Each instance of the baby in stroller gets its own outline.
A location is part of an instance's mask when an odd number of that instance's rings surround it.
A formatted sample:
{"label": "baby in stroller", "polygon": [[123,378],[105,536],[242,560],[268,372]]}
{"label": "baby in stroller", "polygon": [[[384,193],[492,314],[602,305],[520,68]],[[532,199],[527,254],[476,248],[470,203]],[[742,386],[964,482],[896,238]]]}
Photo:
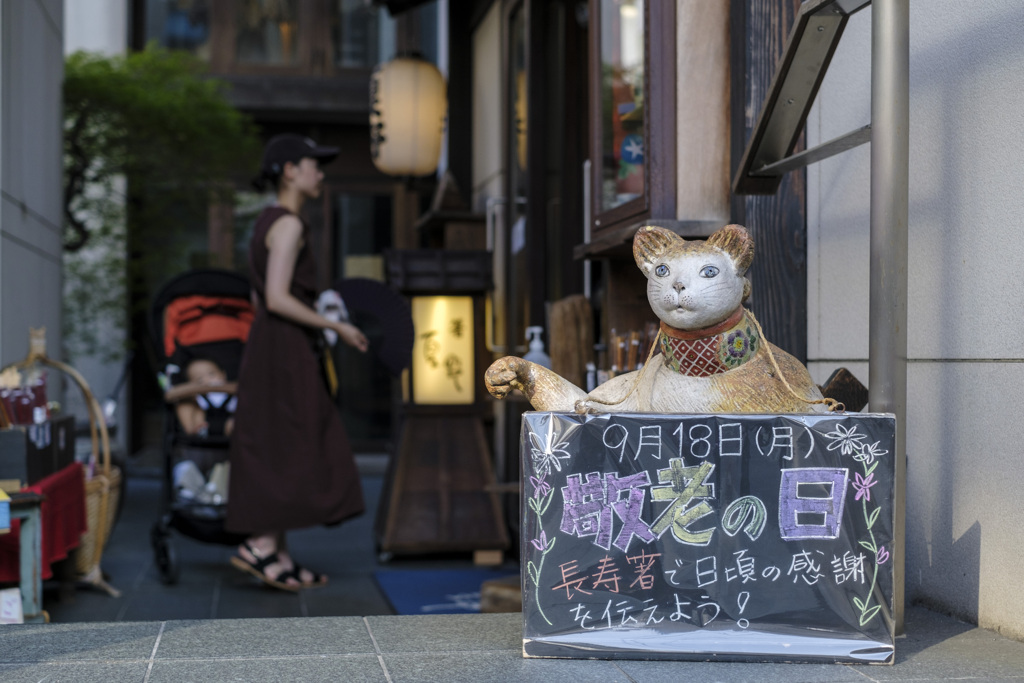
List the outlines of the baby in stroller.
{"label": "baby in stroller", "polygon": [[[173,410],[180,436],[172,437],[171,458],[176,461],[172,470],[173,491],[178,502],[223,505],[227,500],[227,479],[228,475],[227,450],[234,423],[233,415],[237,402],[237,383],[228,380],[226,372],[218,362],[209,356],[199,356],[183,362],[185,370],[176,374],[182,378],[182,383],[170,386],[165,392],[164,399]],[[197,509],[192,512],[207,517],[223,517],[223,510]]]}
{"label": "baby in stroller", "polygon": [[236,546],[243,537],[225,530],[229,469],[228,457],[233,424],[237,373],[253,317],[248,280],[243,274],[217,269],[195,269],[170,280],[156,295],[148,313],[158,380],[164,392],[164,431],[163,446],[164,508],[151,534],[157,565],[166,584],[176,582],[179,571],[170,536],[172,529],[199,541]]}
{"label": "baby in stroller", "polygon": [[237,383],[228,381],[226,371],[212,358],[199,357],[190,361],[185,370],[186,382],[169,388],[165,393],[165,400],[174,403],[176,416],[185,433],[191,435],[229,436],[233,429],[234,421],[232,416],[237,402]]}

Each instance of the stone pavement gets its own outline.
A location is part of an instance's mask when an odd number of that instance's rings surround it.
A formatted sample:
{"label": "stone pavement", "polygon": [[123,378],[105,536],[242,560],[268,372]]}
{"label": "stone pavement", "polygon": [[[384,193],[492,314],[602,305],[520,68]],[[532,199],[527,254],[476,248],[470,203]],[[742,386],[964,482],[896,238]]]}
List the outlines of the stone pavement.
{"label": "stone pavement", "polygon": [[[118,599],[94,589],[80,589],[64,596],[48,583],[44,591],[44,606],[54,623],[93,621],[159,621],[177,619],[220,619],[276,617],[393,615],[393,611],[372,576],[378,567],[372,527],[375,507],[383,476],[371,473],[363,476],[368,513],[337,527],[302,530],[288,535],[292,554],[298,561],[330,576],[327,587],[295,594],[263,587],[257,580],[229,565],[235,547],[200,542],[173,531],[171,540],[180,564],[180,578],[176,585],[163,585],[156,567],[148,534],[162,511],[160,480],[151,476],[129,475],[125,503],[101,562],[110,584],[123,593]],[[469,556],[442,561],[445,566],[472,566]],[[430,566],[430,562],[420,561],[409,566]],[[405,562],[394,562],[394,566],[404,568]]]}
{"label": "stone pavement", "polygon": [[[383,479],[384,456],[359,456],[367,513],[336,527],[301,530],[289,534],[290,551],[299,562],[329,576],[328,586],[296,594],[270,589],[229,564],[235,547],[204,543],[173,531],[172,541],[180,566],[180,579],[176,585],[163,585],[156,567],[148,534],[162,511],[161,482],[152,468],[135,466],[128,462],[125,503],[102,558],[102,567],[111,585],[123,593],[117,599],[90,587],[62,595],[55,584],[44,585],[44,607],[53,623],[96,621],[160,621],[176,619],[219,619],[281,617],[389,615],[394,612],[372,576],[377,569],[473,568],[470,554],[443,557],[399,558],[380,566],[374,540],[373,523]],[[513,560],[505,566],[511,574],[518,574],[518,564]]]}
{"label": "stone pavement", "polygon": [[518,614],[341,617],[84,623],[12,626],[0,628],[0,682],[68,681],[73,683],[267,681],[337,682],[341,681],[426,682],[572,681],[578,683],[713,681],[771,683],[897,681],[1024,681],[1024,645],[917,607],[907,611],[907,636],[898,640],[895,665],[781,664],[521,659],[521,622]]}
{"label": "stone pavement", "polygon": [[[363,477],[369,513],[334,529],[316,529],[293,534],[291,551],[303,562],[332,576],[328,587],[296,594],[267,589],[228,564],[232,548],[201,543],[174,535],[182,570],[179,584],[165,587],[159,580],[147,536],[160,510],[159,480],[128,471],[126,503],[102,562],[122,597],[115,598],[89,588],[62,596],[50,585],[43,600],[53,623],[0,627],[0,681],[139,682],[182,681],[474,681],[601,681],[780,681],[1024,681],[1024,644],[916,606],[907,609],[906,636],[896,640],[896,665],[776,664],[522,659],[520,614],[395,616],[372,576],[378,566],[372,531],[373,516],[381,485],[380,469],[364,462]],[[395,568],[472,566],[468,557],[394,560]]]}

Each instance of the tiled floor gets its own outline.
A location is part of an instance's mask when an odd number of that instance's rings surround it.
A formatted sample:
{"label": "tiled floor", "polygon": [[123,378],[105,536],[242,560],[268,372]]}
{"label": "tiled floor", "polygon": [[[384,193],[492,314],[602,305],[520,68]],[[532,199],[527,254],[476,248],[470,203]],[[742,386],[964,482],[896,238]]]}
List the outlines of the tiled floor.
{"label": "tiled floor", "polygon": [[76,683],[143,683],[201,681],[300,681],[307,683],[347,681],[426,682],[572,681],[576,683],[676,683],[688,680],[736,682],[740,681],[792,683],[825,681],[841,683],[900,681],[1024,681],[1024,645],[919,608],[907,611],[907,637],[898,639],[894,666],[666,661],[522,659],[521,652],[521,622],[518,614],[290,618],[28,625],[0,629],[0,681],[72,681]]}
{"label": "tiled floor", "polygon": [[[174,532],[172,541],[180,564],[180,581],[174,586],[161,583],[148,536],[161,511],[160,482],[150,471],[127,477],[125,504],[103,557],[102,566],[112,585],[123,593],[116,598],[92,588],[82,588],[62,597],[55,585],[47,584],[43,603],[53,623],[145,621],[279,617],[389,615],[394,613],[372,576],[379,567],[372,525],[382,483],[380,467],[371,462],[363,466],[363,482],[368,511],[360,517],[334,528],[320,528],[298,531],[288,535],[292,554],[303,564],[330,575],[328,586],[295,594],[268,588],[228,564],[234,547],[204,543]],[[459,556],[393,559],[384,568],[431,567],[473,567],[469,554]],[[508,564],[509,573],[517,573],[518,565]]]}
{"label": "tiled floor", "polygon": [[[337,528],[302,531],[292,537],[292,551],[304,563],[331,574],[329,586],[293,595],[265,588],[229,565],[231,548],[175,537],[182,572],[179,584],[165,587],[158,578],[148,533],[160,510],[159,479],[128,476],[125,505],[102,564],[122,596],[115,598],[92,589],[80,589],[63,599],[51,587],[44,602],[53,623],[0,627],[0,682],[68,681],[75,683],[142,683],[202,681],[382,681],[391,683],[429,681],[541,681],[671,683],[688,680],[798,683],[817,681],[1024,681],[1024,644],[914,606],[907,610],[906,635],[897,640],[895,666],[787,664],[522,659],[522,617],[518,614],[395,616],[372,578],[378,565],[373,533],[373,514],[382,484],[380,472],[371,468],[362,475],[370,513]],[[469,557],[398,559],[391,566],[471,567]]]}

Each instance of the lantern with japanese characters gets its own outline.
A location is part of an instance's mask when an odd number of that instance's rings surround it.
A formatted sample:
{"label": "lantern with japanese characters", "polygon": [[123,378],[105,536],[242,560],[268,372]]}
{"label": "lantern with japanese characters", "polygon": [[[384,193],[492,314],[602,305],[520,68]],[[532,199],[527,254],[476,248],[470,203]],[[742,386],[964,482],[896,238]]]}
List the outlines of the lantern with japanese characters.
{"label": "lantern with japanese characters", "polygon": [[384,173],[397,176],[420,176],[433,173],[437,168],[441,152],[447,109],[447,89],[445,79],[435,65],[419,57],[399,57],[376,67],[372,75],[370,86],[370,108],[371,156],[376,167]]}

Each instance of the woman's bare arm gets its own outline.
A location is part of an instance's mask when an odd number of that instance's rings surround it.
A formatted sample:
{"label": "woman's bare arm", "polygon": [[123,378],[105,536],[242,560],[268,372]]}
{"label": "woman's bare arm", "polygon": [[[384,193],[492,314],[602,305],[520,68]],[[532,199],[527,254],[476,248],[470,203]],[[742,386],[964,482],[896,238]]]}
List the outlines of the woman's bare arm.
{"label": "woman's bare arm", "polygon": [[302,225],[299,219],[291,214],[278,218],[268,232],[266,243],[269,253],[266,277],[265,295],[267,309],[271,312],[308,327],[335,330],[346,343],[362,351],[366,351],[368,344],[365,335],[350,323],[332,321],[322,316],[291,294],[291,284],[295,266],[302,244]]}

